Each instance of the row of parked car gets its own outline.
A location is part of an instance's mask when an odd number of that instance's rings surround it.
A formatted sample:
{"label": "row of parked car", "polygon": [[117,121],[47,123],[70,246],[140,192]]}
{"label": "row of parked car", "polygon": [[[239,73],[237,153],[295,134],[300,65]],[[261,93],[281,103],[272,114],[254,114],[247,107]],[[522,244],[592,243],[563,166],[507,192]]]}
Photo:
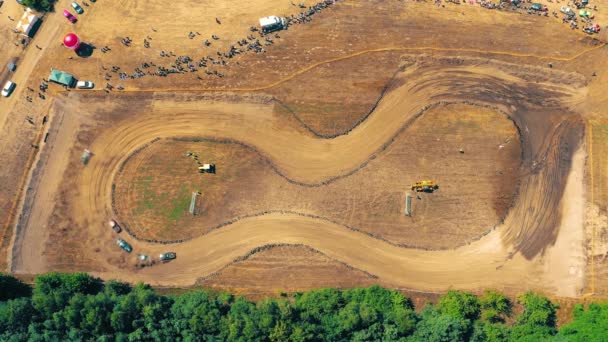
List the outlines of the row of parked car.
{"label": "row of parked car", "polygon": [[[131,245],[123,239],[117,238],[116,242],[118,246],[128,253],[132,253],[133,249]],[[167,252],[159,255],[159,259],[161,262],[165,262],[176,259],[176,252]],[[122,229],[115,220],[110,220],[109,223],[110,227],[117,233],[121,233]]]}
{"label": "row of parked car", "polygon": [[[7,81],[2,89],[0,93],[3,97],[9,97],[12,93],[16,87],[16,83],[12,81]],[[75,84],[77,88],[86,89],[90,89],[94,88],[94,83],[90,81],[79,81]]]}
{"label": "row of parked car", "polygon": [[[76,23],[77,19],[73,14],[68,11],[69,10],[64,9],[63,12],[64,17],[65,17],[72,23]],[[83,8],[75,1],[71,3],[71,7],[75,10],[77,14],[81,14],[85,12],[84,11]],[[90,0],[91,2],[95,2],[95,0]]]}

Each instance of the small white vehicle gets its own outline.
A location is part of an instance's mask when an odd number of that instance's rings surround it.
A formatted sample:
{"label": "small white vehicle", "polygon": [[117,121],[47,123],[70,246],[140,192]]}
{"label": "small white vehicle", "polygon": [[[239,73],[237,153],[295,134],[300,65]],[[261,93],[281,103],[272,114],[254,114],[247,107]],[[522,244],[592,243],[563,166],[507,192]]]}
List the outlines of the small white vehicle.
{"label": "small white vehicle", "polygon": [[74,10],[79,14],[82,14],[84,11],[81,6],[77,3],[76,2],[72,2],[71,5]]}
{"label": "small white vehicle", "polygon": [[560,9],[561,12],[571,17],[575,16],[575,12],[570,8],[565,6],[561,6]]}
{"label": "small white vehicle", "polygon": [[3,88],[1,92],[1,95],[5,97],[9,97],[14,90],[16,86],[16,84],[15,83],[11,81],[7,81]]}
{"label": "small white vehicle", "polygon": [[94,88],[94,83],[90,81],[78,81],[76,85],[77,88],[84,89],[90,89]]}
{"label": "small white vehicle", "polygon": [[160,260],[160,261],[164,262],[176,259],[176,253],[174,252],[168,252],[166,253],[160,254],[159,258]]}
{"label": "small white vehicle", "polygon": [[111,220],[109,221],[109,225],[116,233],[120,233],[122,229],[121,228],[115,220]]}

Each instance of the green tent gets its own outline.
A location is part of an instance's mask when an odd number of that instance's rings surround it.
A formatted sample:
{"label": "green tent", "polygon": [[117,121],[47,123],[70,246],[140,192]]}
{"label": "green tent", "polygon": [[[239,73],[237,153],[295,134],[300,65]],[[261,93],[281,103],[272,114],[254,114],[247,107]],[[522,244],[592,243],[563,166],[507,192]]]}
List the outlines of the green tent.
{"label": "green tent", "polygon": [[69,87],[73,87],[76,82],[76,80],[73,75],[70,74],[65,72],[54,69],[51,69],[51,74],[50,72],[49,80],[52,82],[58,83]]}

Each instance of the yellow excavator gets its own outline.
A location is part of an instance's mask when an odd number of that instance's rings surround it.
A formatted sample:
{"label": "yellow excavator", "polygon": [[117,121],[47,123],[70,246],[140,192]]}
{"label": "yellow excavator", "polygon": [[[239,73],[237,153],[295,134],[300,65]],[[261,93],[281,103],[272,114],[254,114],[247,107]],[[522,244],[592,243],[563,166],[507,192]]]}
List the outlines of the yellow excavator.
{"label": "yellow excavator", "polygon": [[433,192],[439,188],[439,187],[436,182],[429,180],[422,180],[412,184],[411,190],[413,191],[420,192]]}

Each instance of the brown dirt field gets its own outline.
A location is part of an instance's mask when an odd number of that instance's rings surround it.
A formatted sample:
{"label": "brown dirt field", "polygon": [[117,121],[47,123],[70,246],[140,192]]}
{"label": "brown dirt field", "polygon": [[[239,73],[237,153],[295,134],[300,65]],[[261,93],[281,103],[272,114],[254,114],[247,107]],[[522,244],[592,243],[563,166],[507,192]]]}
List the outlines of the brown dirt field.
{"label": "brown dirt field", "polygon": [[[602,45],[546,18],[461,6],[434,7],[429,4],[389,1],[358,2],[346,0],[315,16],[311,23],[292,26],[263,54],[245,54],[229,61],[225,67],[208,67],[226,74],[225,78],[209,77],[203,72],[120,81],[114,72],[109,83],[126,86],[125,94],[75,91],[59,94],[53,85],[50,101],[27,104],[15,94],[10,105],[17,119],[4,126],[0,146],[13,146],[5,156],[0,175],[4,181],[3,194],[19,194],[21,170],[30,168],[22,151],[27,151],[31,138],[18,137],[17,125],[34,105],[37,123],[50,107],[51,140],[45,145],[27,191],[11,255],[11,270],[31,274],[53,270],[88,270],[107,278],[150,282],[158,285],[187,286],[268,244],[302,244],[319,251],[328,258],[377,276],[379,280],[398,287],[438,291],[448,288],[478,289],[492,287],[513,291],[532,288],[558,293],[572,286],[546,280],[547,251],[559,245],[562,199],[573,155],[582,142],[583,116],[590,112],[587,97],[600,89],[589,73],[590,60],[606,58],[604,49],[597,49],[574,59],[570,58]],[[175,262],[137,270],[132,259],[117,248],[106,221],[112,215],[112,183],[125,158],[157,138],[232,139],[253,147],[277,172],[264,168],[264,174],[282,173],[291,183],[259,183],[256,194],[272,194],[263,198],[308,213],[321,212],[343,223],[362,222],[375,234],[388,236],[393,229],[385,212],[394,212],[373,194],[397,193],[412,180],[401,180],[403,159],[413,151],[398,140],[405,136],[440,155],[452,157],[451,143],[463,143],[461,135],[490,142],[488,132],[474,136],[463,126],[455,135],[447,123],[443,133],[410,130],[430,114],[442,111],[441,102],[468,104],[509,115],[520,130],[522,164],[517,175],[518,188],[487,189],[486,204],[473,206],[489,222],[499,222],[509,201],[496,193],[517,191],[516,199],[501,226],[481,239],[453,250],[428,251],[399,247],[334,222],[288,213],[274,213],[242,219],[187,242],[168,246],[127,238],[138,251],[153,255],[170,248],[180,255]],[[166,20],[165,3],[156,0],[140,3],[122,1],[93,4],[73,27],[57,14],[50,15],[42,51],[37,55],[27,52],[22,84],[35,87],[53,65],[104,86],[102,67],[117,65],[129,73],[143,61],[168,66],[175,59],[158,57],[160,50],[173,50],[176,55],[192,55],[195,61],[249,34],[247,28],[263,15],[298,13],[288,2],[254,1],[238,7],[219,1],[186,4],[175,8],[185,20]],[[489,157],[479,160],[478,171],[458,164],[457,159],[429,159],[411,153],[416,168],[437,167],[440,184],[460,184],[480,170],[487,182],[498,168],[488,146],[472,140],[470,148]],[[429,204],[429,209],[445,214],[482,199],[453,185],[444,185]],[[98,46],[110,45],[113,50],[105,55],[96,50],[91,58],[67,60],[71,53],[53,42],[69,29]],[[287,195],[296,184],[323,184],[325,201],[316,201],[321,195],[298,189],[296,197]],[[77,162],[82,149],[90,147],[96,153],[85,168]],[[444,236],[438,232],[426,238],[448,246],[456,236]],[[222,37],[208,49],[202,48],[202,37],[215,33]],[[118,44],[121,36],[130,36],[135,42],[129,49]],[[445,146],[427,143],[436,135],[449,139]],[[140,42],[150,34],[152,48],[144,49]],[[371,115],[367,116],[388,83],[389,87]],[[203,33],[190,41],[186,36],[190,30]],[[116,20],[126,7],[132,15]],[[418,237],[400,236],[407,245]],[[332,139],[322,139],[313,133],[338,136]],[[366,207],[350,217],[348,209]],[[377,175],[383,163],[393,167]],[[233,88],[234,92],[221,92],[214,88]],[[548,61],[555,61],[556,68],[546,68]],[[462,243],[470,231],[458,236]],[[430,219],[422,222],[437,229]],[[477,224],[481,233],[489,226]],[[191,231],[204,231],[201,224]],[[600,104],[601,93],[592,102]],[[294,263],[303,259],[294,253]],[[358,284],[354,278],[343,283]],[[219,15],[223,25],[214,23]]]}
{"label": "brown dirt field", "polygon": [[[385,151],[359,171],[343,179],[324,186],[312,187],[291,183],[273,170],[272,164],[251,150],[236,143],[225,143],[214,141],[197,143],[162,141],[154,143],[131,158],[117,178],[114,196],[119,219],[139,238],[172,241],[192,238],[203,234],[236,218],[277,210],[288,211],[323,217],[397,244],[429,249],[453,248],[475,239],[489,231],[503,219],[514,198],[520,163],[520,147],[516,129],[508,118],[489,109],[464,105],[449,105],[430,110],[399,135]],[[404,216],[404,200],[410,184],[417,179],[437,179],[441,189],[433,194],[420,194],[414,204],[412,218]],[[202,162],[214,162],[217,168],[217,175],[197,174],[195,161],[185,156],[185,151],[195,151]],[[191,191],[202,192],[199,216],[192,217],[187,212]],[[459,169],[458,174],[450,174],[449,168]],[[466,151],[463,155],[458,152],[461,147]],[[427,146],[418,151],[414,146]]]}
{"label": "brown dirt field", "polygon": [[[228,289],[242,295],[268,294],[284,292],[288,293],[326,287],[335,287],[339,288],[350,287],[354,282],[362,286],[368,286],[380,283],[374,276],[347,266],[320,253],[307,247],[299,246],[280,246],[273,246],[237,261],[218,272],[198,280],[196,285],[220,290]],[[340,277],[334,276],[340,273]]]}
{"label": "brown dirt field", "polygon": [[[395,75],[402,69],[401,52],[387,52],[375,54],[375,63],[365,63],[370,57],[363,55],[344,61],[322,65],[306,74],[284,83],[279,86],[268,91],[276,97],[280,108],[297,118],[309,131],[318,136],[331,137],[343,134],[350,130],[372,113],[375,107],[382,97],[390,88]],[[314,87],[302,87],[303,83],[314,84]],[[318,94],[325,94],[321,99]],[[316,80],[314,83],[308,80]]]}

